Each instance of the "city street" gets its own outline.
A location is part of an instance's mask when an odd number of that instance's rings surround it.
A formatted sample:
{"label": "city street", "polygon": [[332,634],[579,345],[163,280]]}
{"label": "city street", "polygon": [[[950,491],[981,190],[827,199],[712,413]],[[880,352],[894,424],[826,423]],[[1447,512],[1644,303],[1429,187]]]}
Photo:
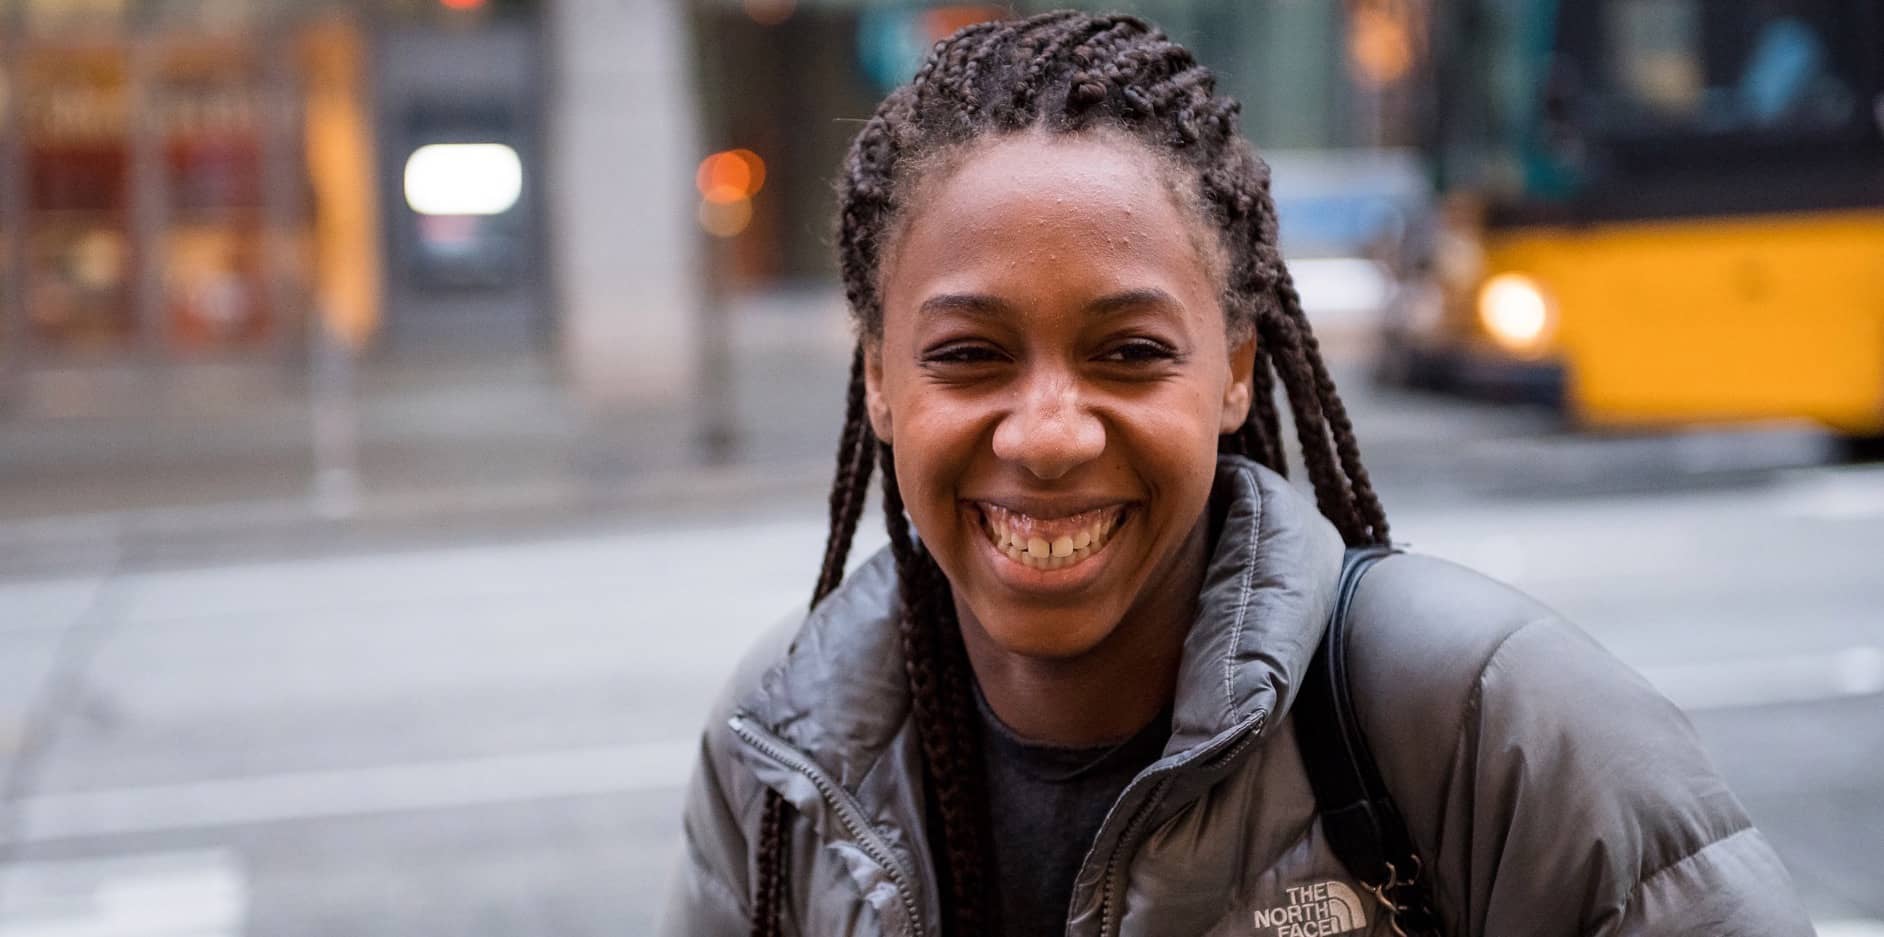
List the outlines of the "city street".
{"label": "city street", "polygon": [[[704,711],[740,647],[807,597],[823,535],[818,491],[767,507],[673,509],[659,520],[607,519],[521,534],[282,553],[208,564],[97,553],[63,573],[0,579],[0,746],[16,798],[0,911],[0,935],[644,934],[650,931],[677,837],[676,805]],[[1418,550],[1456,559],[1512,581],[1562,610],[1687,706],[1723,772],[1788,863],[1825,935],[1884,934],[1884,818],[1884,576],[1879,576],[1884,470],[1860,466],[1784,470],[1660,493],[1502,494],[1478,498],[1383,471],[1396,536]],[[860,555],[883,541],[874,518],[867,518]]]}
{"label": "city street", "polygon": [[[997,437],[1036,440],[1030,420],[1131,396],[1135,437],[1167,436],[1163,408],[1214,396],[1224,348],[1263,350],[1297,484],[1306,487],[1294,412],[1316,453],[1333,438],[1348,485],[1378,492],[1398,545],[1484,571],[1554,606],[1683,707],[1727,781],[1790,869],[1820,937],[1884,937],[1884,252],[1884,14],[1877,3],[1663,0],[1125,4],[819,0],[0,1],[0,937],[572,937],[652,934],[681,846],[680,805],[711,704],[755,638],[801,619],[823,556],[832,468],[859,346],[876,352],[903,461],[970,439],[969,408],[1009,408]],[[1356,910],[1310,882],[1273,911],[1304,928]],[[874,496],[850,564],[885,548]],[[1604,720],[1618,704],[1584,683],[1578,711]],[[819,887],[795,860],[787,887]]]}

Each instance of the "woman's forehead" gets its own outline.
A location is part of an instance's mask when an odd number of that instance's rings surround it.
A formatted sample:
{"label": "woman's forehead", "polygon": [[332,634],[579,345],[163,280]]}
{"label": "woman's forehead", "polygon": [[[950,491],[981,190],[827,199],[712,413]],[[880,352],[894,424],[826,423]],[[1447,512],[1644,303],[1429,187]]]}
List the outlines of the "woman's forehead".
{"label": "woman's forehead", "polygon": [[1136,226],[1161,223],[1172,226],[1184,222],[1176,196],[1156,155],[1130,138],[1109,134],[1052,134],[1032,132],[989,139],[956,156],[919,185],[906,209],[908,225],[912,228],[939,217],[954,226],[1005,220],[1018,208],[1031,208],[1040,214],[1050,209],[1061,217],[1081,216],[1128,222]]}
{"label": "woman's forehead", "polygon": [[885,272],[885,298],[894,304],[899,293],[938,278],[1063,270],[1068,266],[1159,278],[1212,278],[1208,261],[1199,253],[1195,218],[1181,206],[1163,164],[1141,144],[1103,136],[1030,133],[981,143],[919,186]]}

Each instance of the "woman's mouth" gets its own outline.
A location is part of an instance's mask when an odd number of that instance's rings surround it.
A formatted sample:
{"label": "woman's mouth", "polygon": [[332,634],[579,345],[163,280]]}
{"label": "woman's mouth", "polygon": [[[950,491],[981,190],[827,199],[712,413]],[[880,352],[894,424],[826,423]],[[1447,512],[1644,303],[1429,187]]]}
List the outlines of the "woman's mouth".
{"label": "woman's mouth", "polygon": [[1039,518],[984,502],[975,502],[984,521],[983,530],[994,548],[1016,562],[1036,570],[1056,570],[1077,566],[1102,551],[1125,516],[1127,505],[1118,504],[1063,517]]}

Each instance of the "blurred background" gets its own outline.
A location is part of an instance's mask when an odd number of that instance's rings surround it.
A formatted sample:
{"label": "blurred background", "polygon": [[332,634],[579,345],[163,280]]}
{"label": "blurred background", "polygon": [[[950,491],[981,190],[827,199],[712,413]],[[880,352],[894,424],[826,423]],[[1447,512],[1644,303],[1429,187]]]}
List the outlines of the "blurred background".
{"label": "blurred background", "polygon": [[[0,0],[0,935],[647,934],[678,838],[677,804],[708,703],[742,646],[809,597],[851,340],[831,258],[832,179],[850,135],[936,39],[967,23],[1050,7],[807,0]],[[1284,244],[1400,538],[1518,584],[1568,614],[1685,706],[1731,784],[1788,863],[1824,935],[1884,935],[1884,467],[1874,463],[1884,434],[1884,5],[1875,0],[1459,0],[1149,0],[1107,5],[1150,15],[1216,69],[1273,165]],[[857,557],[884,540],[867,518]]]}

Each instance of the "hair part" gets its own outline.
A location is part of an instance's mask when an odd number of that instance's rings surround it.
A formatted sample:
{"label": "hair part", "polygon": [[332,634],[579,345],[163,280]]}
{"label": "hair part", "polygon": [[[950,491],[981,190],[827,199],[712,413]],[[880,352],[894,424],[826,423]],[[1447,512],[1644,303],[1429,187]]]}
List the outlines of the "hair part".
{"label": "hair part", "polygon": [[[852,143],[839,187],[838,248],[844,290],[858,332],[830,502],[830,532],[812,603],[815,607],[842,579],[872,472],[881,463],[884,512],[899,582],[901,649],[934,817],[929,839],[935,844],[946,935],[971,937],[988,929],[994,912],[985,886],[988,813],[969,669],[947,579],[910,528],[895,476],[893,450],[871,431],[864,405],[864,345],[882,337],[882,271],[925,187],[951,170],[971,144],[1020,132],[1108,135],[1130,140],[1155,158],[1180,205],[1196,217],[1206,256],[1219,262],[1226,327],[1234,342],[1254,336],[1253,402],[1244,426],[1219,438],[1219,451],[1242,454],[1287,475],[1277,387],[1288,404],[1302,456],[1319,508],[1350,545],[1388,542],[1388,522],[1360,459],[1353,431],[1281,256],[1268,168],[1238,130],[1238,103],[1214,92],[1214,78],[1187,50],[1138,17],[1063,11],[969,26],[936,45],[912,81],[888,95]],[[765,937],[782,933],[787,829],[783,799],[768,790],[759,835],[752,933]]]}

